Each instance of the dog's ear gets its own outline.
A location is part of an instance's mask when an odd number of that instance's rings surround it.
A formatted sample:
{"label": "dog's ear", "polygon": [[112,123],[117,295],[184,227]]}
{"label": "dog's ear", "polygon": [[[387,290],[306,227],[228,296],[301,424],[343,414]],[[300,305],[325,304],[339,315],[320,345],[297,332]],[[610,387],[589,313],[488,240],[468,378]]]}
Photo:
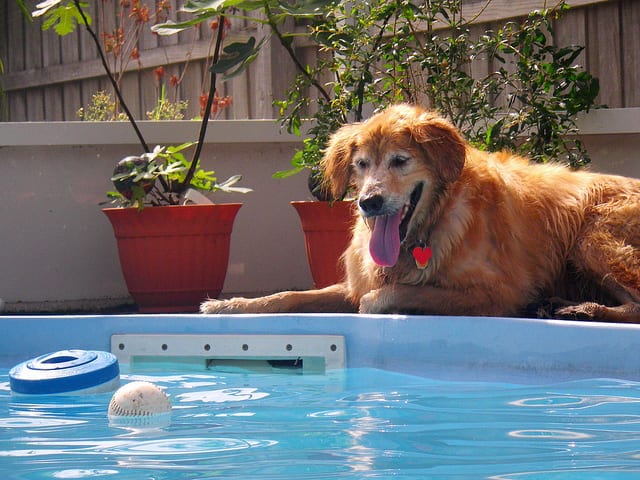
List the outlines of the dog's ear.
{"label": "dog's ear", "polygon": [[461,174],[465,162],[466,152],[466,143],[457,129],[447,120],[430,112],[424,112],[417,116],[411,127],[411,134],[414,139],[421,147],[434,165],[436,173],[440,176],[443,182],[448,183],[455,181]]}
{"label": "dog's ear", "polygon": [[346,124],[336,131],[331,137],[322,159],[321,166],[323,173],[323,186],[324,190],[330,192],[334,199],[342,199],[350,186],[352,170],[351,159],[356,143],[356,139],[360,129],[360,124]]}

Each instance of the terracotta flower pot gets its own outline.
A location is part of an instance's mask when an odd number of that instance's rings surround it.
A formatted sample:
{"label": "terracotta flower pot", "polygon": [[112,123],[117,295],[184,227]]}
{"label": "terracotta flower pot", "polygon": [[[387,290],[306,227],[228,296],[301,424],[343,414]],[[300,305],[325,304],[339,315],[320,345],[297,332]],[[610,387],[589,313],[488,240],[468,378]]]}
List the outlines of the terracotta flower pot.
{"label": "terracotta flower pot", "polygon": [[342,281],[345,273],[343,263],[340,259],[350,242],[355,219],[353,202],[349,201],[328,202],[318,201],[310,202],[290,202],[298,213],[305,236],[305,243],[307,256],[315,288],[322,288]]}
{"label": "terracotta flower pot", "polygon": [[222,290],[228,265],[230,240],[234,219],[242,204],[220,204],[216,205],[197,205],[148,207],[141,211],[134,208],[114,208],[102,209],[112,224],[116,238],[122,271],[129,291],[140,311],[146,313],[195,312],[206,297],[216,298]]}

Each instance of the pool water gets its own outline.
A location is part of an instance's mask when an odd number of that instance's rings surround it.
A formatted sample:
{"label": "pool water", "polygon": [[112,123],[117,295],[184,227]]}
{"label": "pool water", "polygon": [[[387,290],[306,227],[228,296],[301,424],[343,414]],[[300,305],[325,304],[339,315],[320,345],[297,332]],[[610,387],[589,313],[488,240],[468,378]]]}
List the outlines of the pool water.
{"label": "pool water", "polygon": [[340,479],[425,479],[430,478],[559,479],[631,479],[640,476],[640,383],[621,380],[591,379],[538,386],[500,383],[442,381],[366,368],[309,375],[207,371],[124,371],[122,381],[149,380],[165,390],[174,406],[169,425],[109,425],[106,413],[111,394],[52,396],[17,396],[10,393],[7,370],[0,370],[0,479],[116,478],[121,479]]}

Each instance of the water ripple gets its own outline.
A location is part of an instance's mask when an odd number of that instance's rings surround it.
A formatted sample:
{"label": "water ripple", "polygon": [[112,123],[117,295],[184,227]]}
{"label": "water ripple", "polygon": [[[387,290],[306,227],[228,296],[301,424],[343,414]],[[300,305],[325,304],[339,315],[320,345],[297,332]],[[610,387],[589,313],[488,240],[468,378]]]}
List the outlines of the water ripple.
{"label": "water ripple", "polygon": [[191,392],[179,394],[175,397],[184,402],[192,402],[197,401],[207,403],[215,403],[236,402],[261,399],[269,396],[268,393],[259,391],[257,388],[227,388],[216,390]]}
{"label": "water ripple", "polygon": [[640,403],[640,399],[632,397],[612,396],[599,395],[591,396],[557,395],[548,395],[548,396],[528,398],[521,399],[509,402],[510,405],[522,407],[544,408],[553,407],[573,407],[586,408],[610,404],[623,404]]}
{"label": "water ripple", "polygon": [[69,479],[90,478],[102,476],[115,475],[121,473],[117,470],[103,469],[68,469],[52,473],[52,477],[60,479]]}
{"label": "water ripple", "polygon": [[189,455],[189,456],[268,447],[278,444],[276,440],[228,438],[220,437],[218,438],[185,438],[136,441],[91,441],[87,440],[75,441],[35,441],[24,444],[33,448],[9,451],[0,451],[0,456],[25,457],[78,454],[105,456],[104,455],[147,456],[155,457]]}
{"label": "water ripple", "polygon": [[28,429],[31,428],[55,427],[84,424],[88,421],[45,417],[10,417],[8,418],[0,418],[0,428]]}
{"label": "water ripple", "polygon": [[510,437],[525,439],[559,440],[577,440],[588,439],[592,437],[592,435],[584,433],[567,430],[534,429],[530,429],[528,430],[517,430],[509,432]]}

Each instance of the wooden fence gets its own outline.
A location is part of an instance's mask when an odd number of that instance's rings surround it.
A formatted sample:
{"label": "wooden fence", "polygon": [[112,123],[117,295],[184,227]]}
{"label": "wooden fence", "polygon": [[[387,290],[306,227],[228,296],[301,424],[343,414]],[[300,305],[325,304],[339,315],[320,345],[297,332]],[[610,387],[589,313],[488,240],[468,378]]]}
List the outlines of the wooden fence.
{"label": "wooden fence", "polygon": [[[0,119],[10,121],[77,120],[77,110],[88,105],[93,94],[109,88],[90,38],[82,29],[61,38],[52,31],[41,32],[39,18],[31,24],[24,18],[13,0],[1,0],[0,5],[0,55],[5,71],[0,77],[2,89]],[[600,79],[601,90],[598,102],[613,107],[639,107],[640,101],[640,0],[575,0],[568,2],[574,7],[558,21],[556,28],[558,44],[582,44],[587,47],[579,60],[592,74]],[[210,49],[212,32],[207,24],[197,29],[169,37],[158,37],[146,29],[139,38],[139,61],[129,61],[122,78],[122,88],[127,102],[137,118],[141,118],[156,105],[160,89],[154,70],[158,67],[165,68],[162,79],[168,98],[186,100],[190,102],[184,118],[190,118],[200,113],[199,98],[204,89],[203,80],[206,76],[206,58]],[[221,118],[245,119],[274,118],[277,113],[271,102],[282,97],[295,72],[293,65],[276,40],[267,44],[255,63],[242,75],[221,85],[221,95],[231,95],[233,106],[221,112]],[[546,3],[541,0],[493,0],[485,9],[486,0],[465,0],[465,11],[468,18],[478,12],[475,29],[493,27],[505,19],[524,15]],[[228,40],[245,38],[249,35],[263,37],[269,33],[267,28],[249,20],[233,19]],[[95,9],[103,0],[91,0],[91,11],[105,32],[113,28],[115,18],[100,18]],[[182,80],[176,87],[170,86],[171,75]],[[313,45],[301,45],[312,57],[314,53]],[[176,9],[176,0],[171,0],[172,9]]]}

